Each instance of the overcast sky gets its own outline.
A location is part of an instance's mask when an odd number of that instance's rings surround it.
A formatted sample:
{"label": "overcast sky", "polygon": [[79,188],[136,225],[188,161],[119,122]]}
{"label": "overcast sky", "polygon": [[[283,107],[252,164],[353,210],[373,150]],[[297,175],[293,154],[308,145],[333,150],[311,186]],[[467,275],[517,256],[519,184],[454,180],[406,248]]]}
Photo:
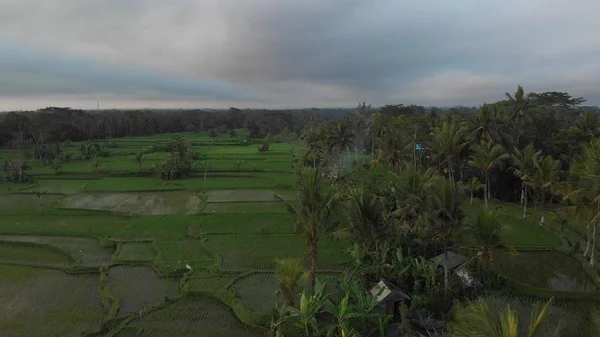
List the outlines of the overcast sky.
{"label": "overcast sky", "polygon": [[528,91],[564,91],[588,98],[588,104],[600,104],[600,0],[293,0],[2,0],[0,12],[0,110],[33,109],[49,106],[70,106],[80,108],[95,108],[98,99],[102,108],[167,107],[306,107],[353,106],[364,100],[372,104],[475,105],[500,99],[506,91],[514,92],[519,83]]}

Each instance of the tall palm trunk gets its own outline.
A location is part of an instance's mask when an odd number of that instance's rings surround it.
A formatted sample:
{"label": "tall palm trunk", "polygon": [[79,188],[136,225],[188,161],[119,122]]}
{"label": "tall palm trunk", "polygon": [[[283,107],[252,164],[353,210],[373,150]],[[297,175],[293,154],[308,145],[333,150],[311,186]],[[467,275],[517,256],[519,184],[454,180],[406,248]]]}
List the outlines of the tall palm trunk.
{"label": "tall palm trunk", "polygon": [[595,259],[596,241],[596,233],[597,223],[595,220],[593,224],[592,239],[592,243],[590,259],[589,266],[592,267],[594,266]]}
{"label": "tall palm trunk", "polygon": [[454,179],[453,164],[451,160],[449,160],[448,165],[448,178],[450,181],[452,185],[453,188],[454,186]]}
{"label": "tall palm trunk", "polygon": [[543,226],[545,225],[546,215],[546,210],[544,206],[541,207],[543,207],[542,214],[540,221],[539,226]]}
{"label": "tall palm trunk", "polygon": [[471,189],[470,194],[470,203],[472,206],[474,196],[474,192],[473,189]]}
{"label": "tall palm trunk", "polygon": [[488,180],[487,171],[484,171],[484,182],[485,180],[484,187],[484,200],[485,206],[487,209],[488,205],[488,194],[489,184]]}
{"label": "tall palm trunk", "polygon": [[528,197],[527,194],[527,186],[524,186],[523,189],[523,206],[524,204],[523,213],[523,219],[526,219],[527,217]]}
{"label": "tall palm trunk", "polygon": [[375,155],[375,140],[373,136],[371,143],[372,156],[372,160],[373,159]]}
{"label": "tall palm trunk", "polygon": [[311,287],[311,292],[314,291],[315,286],[316,282],[316,262],[317,250],[317,246],[316,242],[312,241],[309,245],[308,250],[308,260],[310,277]]}
{"label": "tall palm trunk", "polygon": [[542,209],[542,214],[539,225],[542,226],[546,225],[545,224],[547,208],[546,205],[546,193],[543,189],[542,191],[541,197]]}
{"label": "tall palm trunk", "polygon": [[591,221],[588,221],[586,228],[587,233],[586,238],[586,247],[584,252],[583,253],[583,257],[587,257],[588,254],[590,250],[591,242]]}
{"label": "tall palm trunk", "polygon": [[351,159],[349,158],[351,158],[350,151],[350,147],[347,147],[347,156],[348,164],[349,164],[348,166],[350,167],[350,163]]}
{"label": "tall palm trunk", "polygon": [[444,294],[447,295],[449,286],[449,279],[448,260],[448,250],[446,247],[444,254]]}
{"label": "tall palm trunk", "polygon": [[491,200],[491,185],[489,177],[489,172],[490,171],[486,172],[487,178],[488,189],[487,190],[488,195],[487,198],[488,196],[488,201]]}

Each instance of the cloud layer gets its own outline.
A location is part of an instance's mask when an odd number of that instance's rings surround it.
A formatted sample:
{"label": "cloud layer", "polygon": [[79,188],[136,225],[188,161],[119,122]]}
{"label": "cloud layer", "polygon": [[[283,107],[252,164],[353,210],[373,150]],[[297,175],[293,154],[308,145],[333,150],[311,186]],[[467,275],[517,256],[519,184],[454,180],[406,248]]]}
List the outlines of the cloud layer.
{"label": "cloud layer", "polygon": [[0,109],[27,108],[45,100],[76,106],[101,98],[115,106],[232,106],[248,107],[351,106],[358,101],[366,100],[374,104],[399,103],[433,105],[474,105],[498,99],[521,83],[529,91],[557,90],[587,97],[590,103],[600,104],[600,44],[597,37],[600,23],[596,18],[600,5],[596,0],[489,0],[423,1],[295,0],[174,0],[170,1],[146,0],[97,1],[89,0],[10,0],[0,10]]}

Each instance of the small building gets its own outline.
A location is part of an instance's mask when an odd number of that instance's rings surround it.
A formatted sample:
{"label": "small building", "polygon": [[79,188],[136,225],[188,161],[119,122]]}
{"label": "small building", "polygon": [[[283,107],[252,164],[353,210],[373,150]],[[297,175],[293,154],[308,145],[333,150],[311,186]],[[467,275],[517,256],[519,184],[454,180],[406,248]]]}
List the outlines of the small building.
{"label": "small building", "polygon": [[385,315],[397,316],[400,303],[405,300],[410,300],[410,297],[401,291],[399,287],[391,283],[384,279],[381,279],[370,291],[371,295],[377,298],[377,302],[379,303],[383,310]]}
{"label": "small building", "polygon": [[[465,256],[455,253],[451,251],[447,251],[447,267],[449,272],[454,272],[463,282],[464,286],[472,286],[476,284],[476,282],[474,278],[464,264],[470,259]],[[429,259],[443,267],[445,259],[445,254],[441,254],[437,256]]]}
{"label": "small building", "polygon": [[[448,250],[447,255],[447,266],[448,270],[452,270],[462,265],[469,260],[468,259],[467,257],[453,252]],[[432,261],[442,266],[444,266],[445,255],[444,253],[430,259],[430,261]]]}

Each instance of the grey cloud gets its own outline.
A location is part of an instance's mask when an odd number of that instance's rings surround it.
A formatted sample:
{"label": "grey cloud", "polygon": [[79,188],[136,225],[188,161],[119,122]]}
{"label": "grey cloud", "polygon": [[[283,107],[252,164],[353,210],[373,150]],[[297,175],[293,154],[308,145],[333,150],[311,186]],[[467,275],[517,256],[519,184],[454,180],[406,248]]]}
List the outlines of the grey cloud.
{"label": "grey cloud", "polygon": [[[600,66],[596,60],[600,50],[597,39],[600,23],[595,17],[600,5],[596,0],[563,0],[419,1],[379,0],[374,1],[342,0],[319,1],[315,0],[221,0],[191,1],[125,0],[110,2],[83,0],[47,0],[42,3],[31,0],[21,0],[5,7],[0,14],[0,38],[118,65],[138,64],[172,76],[154,76],[146,85],[157,91],[188,93],[195,79],[210,79],[216,82],[235,83],[247,93],[255,93],[265,99],[256,104],[293,106],[350,105],[365,99],[373,103],[467,104],[471,105],[502,98],[504,91],[513,91],[518,83],[530,91],[559,90],[588,97],[591,103],[600,104]],[[108,86],[115,82],[112,73],[108,73],[95,87]],[[119,78],[127,84],[138,75],[126,72]],[[215,94],[230,91],[210,87],[202,89]],[[66,84],[57,80],[54,89],[61,92]],[[120,94],[127,95],[132,91],[130,86]],[[53,83],[42,82],[44,91]],[[84,89],[88,81],[80,77]]]}
{"label": "grey cloud", "polygon": [[64,94],[117,94],[122,93],[133,94],[142,97],[160,93],[166,98],[170,97],[189,96],[199,98],[234,101],[255,99],[248,93],[229,85],[215,81],[200,80],[166,75],[133,66],[112,66],[76,57],[44,52],[18,45],[0,44],[0,93],[5,96]]}

